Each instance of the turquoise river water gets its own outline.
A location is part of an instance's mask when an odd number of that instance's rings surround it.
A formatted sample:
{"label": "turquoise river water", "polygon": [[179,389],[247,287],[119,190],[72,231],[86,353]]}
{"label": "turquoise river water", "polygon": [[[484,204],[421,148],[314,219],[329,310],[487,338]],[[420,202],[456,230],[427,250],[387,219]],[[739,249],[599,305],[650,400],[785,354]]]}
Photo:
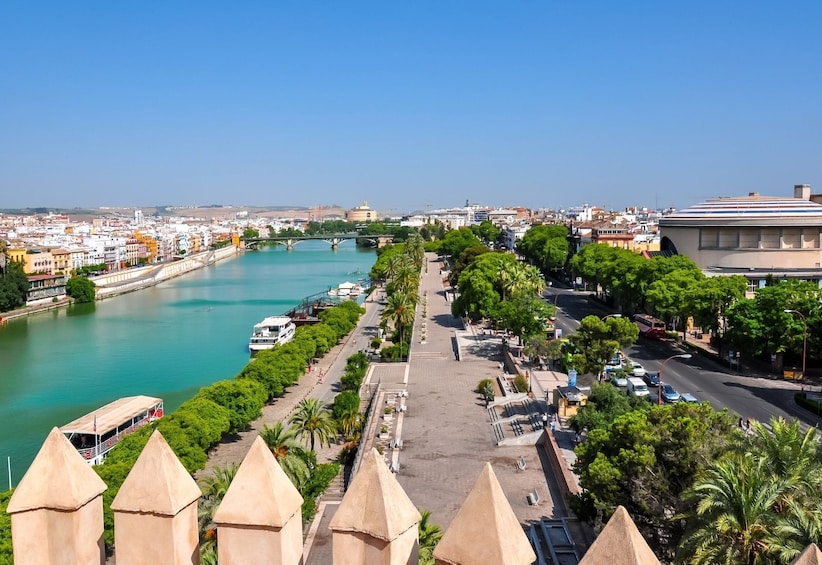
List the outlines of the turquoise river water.
{"label": "turquoise river water", "polygon": [[150,288],[91,304],[74,306],[11,321],[0,329],[0,490],[7,489],[7,457],[11,457],[12,483],[17,485],[52,427],[58,427],[119,397],[142,394],[164,398],[167,413],[195,394],[204,385],[235,376],[249,360],[248,339],[253,325],[266,316],[284,313],[305,297],[367,274],[376,258],[373,251],[355,249],[354,241],[344,241],[336,252],[322,241],[304,241],[288,252],[281,246],[246,253]]}

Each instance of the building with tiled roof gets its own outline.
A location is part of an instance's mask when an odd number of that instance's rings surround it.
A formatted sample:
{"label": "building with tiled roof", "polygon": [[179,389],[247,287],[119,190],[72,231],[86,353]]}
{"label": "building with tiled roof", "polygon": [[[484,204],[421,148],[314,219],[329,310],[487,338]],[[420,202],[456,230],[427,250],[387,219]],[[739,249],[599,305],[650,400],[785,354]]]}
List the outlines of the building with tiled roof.
{"label": "building with tiled roof", "polygon": [[740,197],[724,197],[712,199],[668,215],[660,220],[661,251],[688,256],[709,276],[739,274],[749,278],[751,290],[763,286],[768,276],[818,281],[822,279],[822,204],[816,201],[822,198],[810,195],[810,185],[795,185],[793,198],[765,196],[755,193]]}

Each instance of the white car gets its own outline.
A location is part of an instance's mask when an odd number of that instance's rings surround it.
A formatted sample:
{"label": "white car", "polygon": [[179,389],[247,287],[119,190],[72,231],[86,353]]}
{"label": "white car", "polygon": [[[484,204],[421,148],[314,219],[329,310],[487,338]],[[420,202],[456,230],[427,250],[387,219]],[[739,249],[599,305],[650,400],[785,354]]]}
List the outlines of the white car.
{"label": "white car", "polygon": [[632,376],[640,377],[644,376],[646,372],[644,368],[640,363],[636,362],[631,362],[628,368],[628,370]]}

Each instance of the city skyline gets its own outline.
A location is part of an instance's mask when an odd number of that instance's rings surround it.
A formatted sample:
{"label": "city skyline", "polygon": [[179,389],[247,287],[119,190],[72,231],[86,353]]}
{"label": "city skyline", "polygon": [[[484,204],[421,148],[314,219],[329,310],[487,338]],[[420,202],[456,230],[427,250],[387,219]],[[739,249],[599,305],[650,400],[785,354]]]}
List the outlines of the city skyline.
{"label": "city skyline", "polygon": [[746,4],[744,8],[699,1],[675,5],[644,2],[579,4],[472,2],[404,4],[245,4],[239,9],[211,2],[157,7],[100,3],[5,6],[0,61],[4,70],[0,101],[0,208],[148,207],[158,205],[317,206],[335,204],[349,209],[367,200],[374,209],[399,213],[472,203],[564,209],[584,203],[615,210],[633,206],[686,208],[712,197],[748,194],[790,196],[794,184],[822,185],[822,139],[815,132],[822,119],[816,96],[822,81],[816,72],[822,50],[822,5],[805,0],[788,5]]}

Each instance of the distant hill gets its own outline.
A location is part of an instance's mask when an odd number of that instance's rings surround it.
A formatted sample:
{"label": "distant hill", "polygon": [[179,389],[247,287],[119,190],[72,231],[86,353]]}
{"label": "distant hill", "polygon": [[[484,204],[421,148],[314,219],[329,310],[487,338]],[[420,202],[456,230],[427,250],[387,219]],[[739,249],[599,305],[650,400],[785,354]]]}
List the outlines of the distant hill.
{"label": "distant hill", "polygon": [[344,216],[346,209],[337,205],[301,206],[243,206],[212,204],[211,205],[191,207],[187,206],[159,205],[154,206],[132,207],[68,208],[33,207],[27,208],[14,208],[0,209],[0,213],[20,216],[41,215],[51,213],[61,215],[65,215],[77,220],[104,216],[131,217],[136,209],[142,210],[144,216],[180,216],[206,219],[221,218],[232,218],[241,212],[247,212],[249,218],[302,218],[321,219],[327,216]]}

